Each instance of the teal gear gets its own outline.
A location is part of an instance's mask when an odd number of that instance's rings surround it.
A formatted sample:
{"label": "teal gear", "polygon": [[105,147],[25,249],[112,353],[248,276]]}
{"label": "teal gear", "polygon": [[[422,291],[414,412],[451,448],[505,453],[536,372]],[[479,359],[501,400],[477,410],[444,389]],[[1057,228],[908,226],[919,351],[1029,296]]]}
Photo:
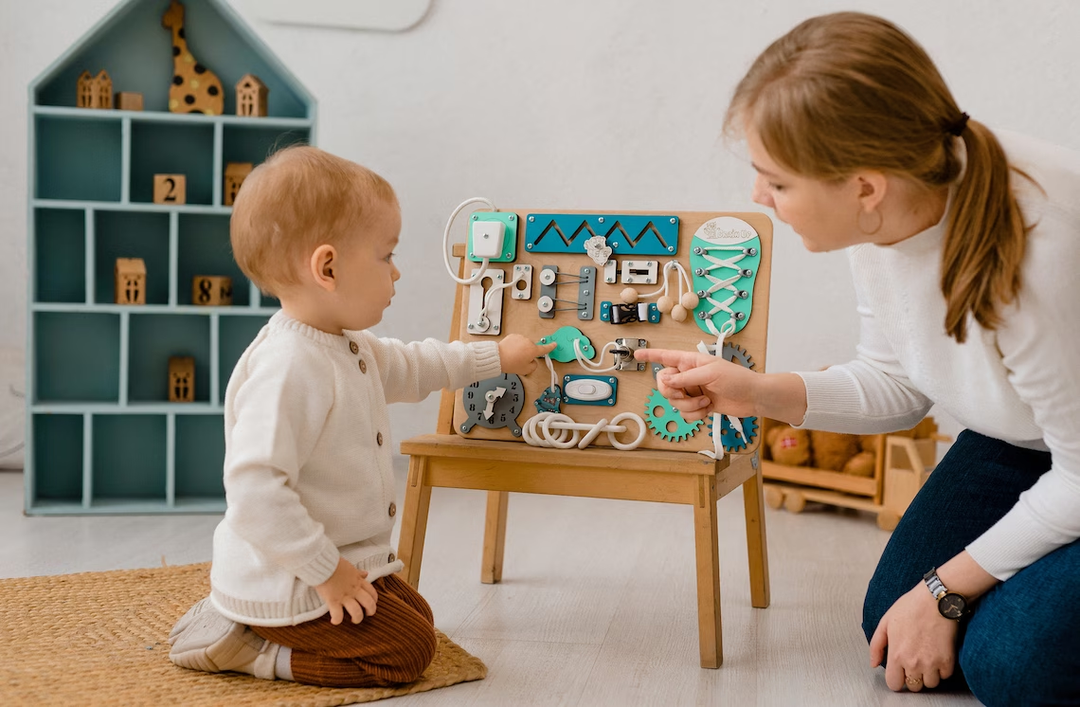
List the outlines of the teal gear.
{"label": "teal gear", "polygon": [[[646,401],[645,412],[644,416],[651,431],[666,441],[680,442],[694,435],[703,423],[699,420],[689,422],[685,421],[682,416],[658,390],[654,389]],[[658,408],[662,409],[663,415],[657,415],[653,412]],[[669,423],[674,423],[675,431],[668,431]]]}
{"label": "teal gear", "polygon": [[[737,435],[727,416],[721,415],[721,442],[725,450],[730,453],[743,450],[756,438],[758,427],[755,417],[735,418],[741,420],[741,436]],[[708,425],[710,437],[714,434],[713,425],[711,419]]]}

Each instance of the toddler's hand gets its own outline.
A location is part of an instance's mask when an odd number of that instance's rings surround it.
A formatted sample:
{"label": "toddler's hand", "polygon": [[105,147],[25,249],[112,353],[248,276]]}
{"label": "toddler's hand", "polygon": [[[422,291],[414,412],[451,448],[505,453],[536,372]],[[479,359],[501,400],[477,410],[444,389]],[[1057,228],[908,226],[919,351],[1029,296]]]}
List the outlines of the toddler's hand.
{"label": "toddler's hand", "polygon": [[371,583],[366,580],[368,573],[358,569],[343,558],[339,558],[338,565],[329,580],[314,588],[330,609],[331,624],[338,625],[343,621],[343,609],[348,611],[353,624],[359,624],[366,615],[376,614],[377,592]]}
{"label": "toddler's hand", "polygon": [[536,369],[538,364],[536,359],[542,357],[554,349],[557,344],[553,343],[541,346],[516,333],[508,335],[498,343],[502,372],[509,373],[527,375]]}

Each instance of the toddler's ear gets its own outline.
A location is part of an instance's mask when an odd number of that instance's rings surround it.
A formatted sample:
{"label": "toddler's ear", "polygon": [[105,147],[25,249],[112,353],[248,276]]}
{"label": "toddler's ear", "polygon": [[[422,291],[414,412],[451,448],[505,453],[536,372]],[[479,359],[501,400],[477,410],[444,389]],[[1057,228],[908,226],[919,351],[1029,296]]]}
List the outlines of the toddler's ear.
{"label": "toddler's ear", "polygon": [[316,284],[328,291],[333,291],[336,287],[335,271],[337,254],[335,248],[327,243],[316,248],[312,254],[309,263],[310,272]]}

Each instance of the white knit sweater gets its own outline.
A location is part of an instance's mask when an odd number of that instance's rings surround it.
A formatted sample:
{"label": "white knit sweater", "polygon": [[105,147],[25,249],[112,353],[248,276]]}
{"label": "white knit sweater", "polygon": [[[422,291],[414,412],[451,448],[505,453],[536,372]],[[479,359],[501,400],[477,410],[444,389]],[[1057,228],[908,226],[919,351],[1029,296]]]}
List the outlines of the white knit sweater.
{"label": "white knit sweater", "polygon": [[848,249],[862,325],[856,360],[821,372],[800,373],[807,387],[808,411],[802,427],[857,433],[887,432],[913,426],[935,403],[971,430],[1024,447],[1051,451],[1052,466],[1003,518],[966,548],[980,566],[1002,581],[1051,551],[1080,537],[1080,226],[1080,155],[1001,131],[999,137],[1013,165],[1026,171],[1046,193],[1014,175],[1013,182],[1026,222],[1036,224],[1027,241],[1019,300],[1001,311],[1004,321],[996,331],[985,330],[969,317],[967,342],[960,346],[944,332],[945,302],[939,287],[945,221],[894,246],[861,245]]}
{"label": "white knit sweater", "polygon": [[389,541],[396,514],[392,453],[387,402],[417,402],[439,388],[455,389],[501,373],[497,343],[468,344],[433,341],[407,344],[361,331],[338,336],[322,332],[277,312],[239,359],[226,390],[224,482],[228,509],[214,536],[210,594],[215,607],[228,618],[248,625],[285,626],[314,619],[328,611],[313,587],[329,579],[341,557],[369,573],[369,581],[402,569]]}

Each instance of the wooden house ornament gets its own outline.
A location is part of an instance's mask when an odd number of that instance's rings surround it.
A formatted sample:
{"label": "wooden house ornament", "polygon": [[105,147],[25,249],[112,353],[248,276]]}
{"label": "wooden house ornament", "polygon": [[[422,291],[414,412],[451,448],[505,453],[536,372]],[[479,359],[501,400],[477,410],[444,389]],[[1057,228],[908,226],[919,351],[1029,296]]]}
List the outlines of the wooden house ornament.
{"label": "wooden house ornament", "polygon": [[194,276],[192,283],[192,304],[206,306],[231,306],[233,293],[231,278],[226,276]]}
{"label": "wooden house ornament", "polygon": [[112,80],[103,68],[96,76],[92,76],[89,72],[84,70],[80,75],[77,82],[77,107],[96,109],[112,109]]}
{"label": "wooden house ornament", "polygon": [[236,115],[247,117],[266,117],[268,113],[267,105],[269,88],[256,76],[250,73],[245,75],[236,83]]}
{"label": "wooden house ornament", "polygon": [[130,305],[142,305],[146,303],[146,269],[144,260],[140,258],[116,258],[114,273],[115,283],[114,298],[115,304]]}
{"label": "wooden house ornament", "polygon": [[169,386],[168,398],[169,402],[194,402],[195,396],[194,388],[195,384],[195,360],[191,357],[170,357],[168,366]]}
{"label": "wooden house ornament", "polygon": [[232,206],[244,180],[253,169],[253,163],[235,163],[231,162],[226,165],[224,180],[224,193],[223,204],[226,206]]}

